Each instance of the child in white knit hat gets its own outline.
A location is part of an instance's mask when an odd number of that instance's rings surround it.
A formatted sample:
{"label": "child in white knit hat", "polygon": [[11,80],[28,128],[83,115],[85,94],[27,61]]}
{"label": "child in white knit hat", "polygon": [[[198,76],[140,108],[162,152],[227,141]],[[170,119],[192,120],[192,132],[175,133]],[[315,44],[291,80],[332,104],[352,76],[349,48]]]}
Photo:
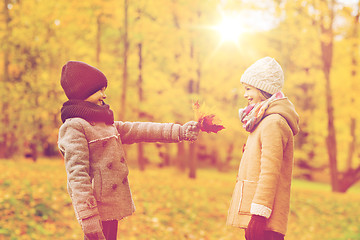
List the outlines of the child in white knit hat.
{"label": "child in white knit hat", "polygon": [[245,229],[245,239],[250,240],[283,240],[286,233],[288,217],[290,206],[290,189],[292,177],[293,155],[294,137],[299,131],[299,118],[292,103],[287,99],[281,91],[284,83],[284,76],[281,66],[272,57],[266,57],[257,61],[246,70],[240,80],[246,90],[244,96],[248,101],[248,106],[239,110],[239,116],[244,128],[249,134],[240,164],[235,187],[232,197],[227,219],[227,225],[238,227]]}
{"label": "child in white knit hat", "polygon": [[130,122],[114,121],[113,112],[104,102],[106,98],[105,90],[107,86],[107,79],[101,71],[85,63],[77,61],[70,61],[63,66],[61,76],[61,84],[68,99],[63,105],[61,112],[61,116],[63,123],[59,130],[58,145],[60,150],[64,157],[67,176],[68,191],[71,198],[77,219],[81,225],[86,239],[90,240],[97,239],[115,240],[117,236],[118,221],[134,212],[135,208],[131,194],[128,179],[129,172],[123,145],[141,142],[178,142],[183,140],[196,141],[199,131],[197,122],[191,121],[183,125],[168,123]]}

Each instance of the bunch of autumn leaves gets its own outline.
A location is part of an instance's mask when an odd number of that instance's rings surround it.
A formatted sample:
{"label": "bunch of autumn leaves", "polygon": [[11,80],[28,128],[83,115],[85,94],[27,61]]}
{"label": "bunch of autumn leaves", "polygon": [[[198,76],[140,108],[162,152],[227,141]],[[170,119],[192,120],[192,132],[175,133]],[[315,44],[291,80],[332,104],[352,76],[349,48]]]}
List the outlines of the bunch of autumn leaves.
{"label": "bunch of autumn leaves", "polygon": [[216,133],[220,131],[225,128],[222,124],[221,126],[221,120],[214,114],[210,114],[204,113],[203,107],[200,107],[200,105],[198,101],[194,102],[193,103],[193,108],[195,115],[195,117],[199,125],[200,130],[209,133],[214,132],[212,133]]}

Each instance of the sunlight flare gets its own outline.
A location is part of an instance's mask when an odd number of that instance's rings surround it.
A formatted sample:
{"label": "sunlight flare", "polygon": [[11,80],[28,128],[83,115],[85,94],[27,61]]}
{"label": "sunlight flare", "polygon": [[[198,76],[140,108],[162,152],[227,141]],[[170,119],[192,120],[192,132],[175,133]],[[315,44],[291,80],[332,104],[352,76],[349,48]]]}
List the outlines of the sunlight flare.
{"label": "sunlight flare", "polygon": [[215,28],[219,33],[221,37],[221,42],[232,42],[236,43],[239,39],[244,30],[242,26],[242,23],[240,15],[232,15],[230,16],[223,16],[223,20],[222,21],[219,25],[215,26]]}

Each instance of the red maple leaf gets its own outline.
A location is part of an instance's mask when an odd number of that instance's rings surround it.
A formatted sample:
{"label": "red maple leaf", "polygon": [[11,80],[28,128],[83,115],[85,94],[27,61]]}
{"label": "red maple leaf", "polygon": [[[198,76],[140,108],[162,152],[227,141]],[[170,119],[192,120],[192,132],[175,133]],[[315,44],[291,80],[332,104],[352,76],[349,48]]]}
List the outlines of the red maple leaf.
{"label": "red maple leaf", "polygon": [[210,132],[216,133],[221,130],[226,128],[224,126],[220,124],[221,122],[219,118],[217,118],[215,114],[207,114],[203,113],[200,109],[200,105],[198,101],[197,100],[194,104],[193,102],[193,109],[195,113],[195,118],[196,116],[199,126],[200,130],[208,133],[212,133]]}

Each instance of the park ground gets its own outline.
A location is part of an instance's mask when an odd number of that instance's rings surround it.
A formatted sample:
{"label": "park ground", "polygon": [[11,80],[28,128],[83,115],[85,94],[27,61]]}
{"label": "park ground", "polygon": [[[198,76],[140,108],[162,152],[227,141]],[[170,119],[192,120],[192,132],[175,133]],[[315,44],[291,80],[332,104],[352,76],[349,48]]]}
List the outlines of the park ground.
{"label": "park ground", "polygon": [[[122,220],[119,225],[118,239],[135,240],[139,239],[148,240],[180,240],[184,239],[203,240],[217,240],[244,239],[243,231],[232,227],[225,226],[227,212],[236,177],[236,169],[226,172],[219,172],[214,169],[198,169],[196,179],[189,179],[186,172],[182,172],[174,168],[161,168],[151,167],[142,172],[135,167],[130,167],[129,180],[137,210],[134,215]],[[0,240],[56,239],[63,240],[69,240],[82,239],[82,231],[74,216],[72,205],[66,189],[66,175],[63,161],[59,159],[41,159],[36,163],[23,159],[1,160],[0,165],[1,172],[0,177]],[[294,179],[292,189],[291,210],[286,240],[360,240],[360,188],[356,186],[349,190],[346,194],[332,193],[329,185]]]}

